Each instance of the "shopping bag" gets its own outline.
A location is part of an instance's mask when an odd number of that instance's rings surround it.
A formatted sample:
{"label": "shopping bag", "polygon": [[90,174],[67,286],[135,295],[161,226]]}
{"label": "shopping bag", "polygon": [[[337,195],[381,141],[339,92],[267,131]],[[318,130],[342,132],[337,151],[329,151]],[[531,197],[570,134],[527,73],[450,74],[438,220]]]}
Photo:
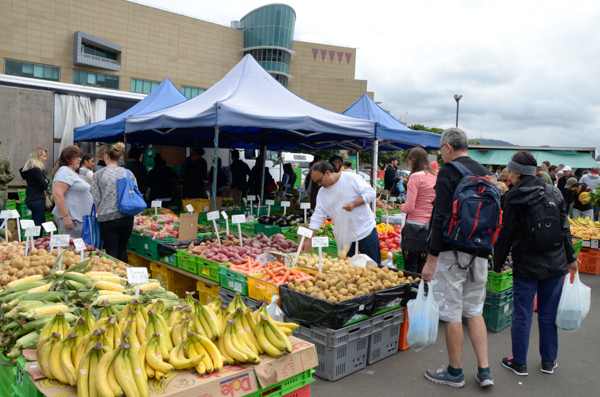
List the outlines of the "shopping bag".
{"label": "shopping bag", "polygon": [[[437,337],[439,321],[439,308],[434,299],[433,289],[431,283],[421,280],[416,299],[409,301],[407,306],[410,323],[407,335],[407,342],[414,351],[419,351],[434,344]],[[425,283],[427,284],[428,292],[427,296],[425,296]]]}
{"label": "shopping bag", "polygon": [[568,273],[564,279],[563,289],[561,295],[558,307],[556,322],[556,326],[560,329],[566,331],[575,331],[579,329],[582,321],[589,311],[591,300],[591,289],[580,281],[579,272],[576,272],[573,283],[570,282],[570,276]]}
{"label": "shopping bag", "polygon": [[83,221],[82,238],[85,243],[93,246],[98,249],[103,249],[103,241],[101,235],[99,223],[96,217],[95,205],[92,206],[91,214],[88,216],[83,216]]}
{"label": "shopping bag", "polygon": [[118,209],[121,214],[129,216],[133,216],[137,215],[146,209],[146,203],[137,187],[131,178],[128,170],[126,168],[126,177],[117,180],[118,205]]}

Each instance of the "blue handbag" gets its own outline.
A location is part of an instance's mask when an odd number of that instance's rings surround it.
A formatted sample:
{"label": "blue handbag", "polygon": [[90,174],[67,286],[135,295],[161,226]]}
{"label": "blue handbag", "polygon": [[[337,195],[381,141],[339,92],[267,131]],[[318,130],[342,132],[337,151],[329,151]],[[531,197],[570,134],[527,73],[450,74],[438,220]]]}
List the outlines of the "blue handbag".
{"label": "blue handbag", "polygon": [[146,203],[143,198],[137,187],[130,176],[129,170],[126,169],[126,177],[117,180],[118,205],[118,209],[121,214],[129,216],[133,216],[137,215],[146,209]]}
{"label": "blue handbag", "polygon": [[95,205],[92,206],[91,214],[88,216],[83,216],[83,223],[82,238],[85,243],[93,246],[99,249],[103,249],[103,240],[101,236],[100,228],[99,223],[96,217]]}

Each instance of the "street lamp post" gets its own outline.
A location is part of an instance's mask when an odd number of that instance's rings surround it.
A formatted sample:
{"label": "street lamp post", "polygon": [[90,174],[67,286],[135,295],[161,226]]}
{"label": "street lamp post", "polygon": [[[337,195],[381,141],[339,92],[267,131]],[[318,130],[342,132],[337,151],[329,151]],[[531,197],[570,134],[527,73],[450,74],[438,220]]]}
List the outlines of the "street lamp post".
{"label": "street lamp post", "polygon": [[459,102],[462,97],[462,95],[454,95],[454,98],[457,104],[456,119],[456,127],[458,127],[458,122],[459,106]]}

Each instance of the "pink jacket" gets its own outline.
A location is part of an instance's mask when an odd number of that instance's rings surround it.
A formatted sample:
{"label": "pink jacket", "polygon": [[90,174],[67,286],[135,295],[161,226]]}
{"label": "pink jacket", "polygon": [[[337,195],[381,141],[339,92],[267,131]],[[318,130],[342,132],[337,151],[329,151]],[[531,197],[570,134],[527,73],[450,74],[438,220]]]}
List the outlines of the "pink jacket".
{"label": "pink jacket", "polygon": [[407,220],[412,220],[417,222],[427,224],[430,220],[433,209],[433,201],[435,198],[435,192],[434,187],[436,183],[437,175],[427,174],[423,172],[418,172],[410,175],[409,182],[407,188],[407,200],[405,204],[401,206],[401,211],[407,214]]}

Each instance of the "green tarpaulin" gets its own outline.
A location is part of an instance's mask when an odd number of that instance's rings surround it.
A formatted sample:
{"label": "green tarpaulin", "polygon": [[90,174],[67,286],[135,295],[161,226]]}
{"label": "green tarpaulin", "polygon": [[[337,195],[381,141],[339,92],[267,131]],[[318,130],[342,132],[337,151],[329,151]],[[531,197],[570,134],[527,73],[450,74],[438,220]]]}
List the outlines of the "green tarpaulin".
{"label": "green tarpaulin", "polygon": [[[593,159],[589,153],[562,150],[542,151],[533,150],[529,151],[536,159],[539,167],[543,161],[548,161],[553,165],[563,164],[571,167],[575,169],[584,168],[590,168],[594,166],[598,166],[598,163]],[[507,149],[506,150],[500,149],[488,150],[483,153],[471,148],[468,152],[470,157],[484,166],[490,164],[496,166],[505,166],[512,157],[519,150]]]}

